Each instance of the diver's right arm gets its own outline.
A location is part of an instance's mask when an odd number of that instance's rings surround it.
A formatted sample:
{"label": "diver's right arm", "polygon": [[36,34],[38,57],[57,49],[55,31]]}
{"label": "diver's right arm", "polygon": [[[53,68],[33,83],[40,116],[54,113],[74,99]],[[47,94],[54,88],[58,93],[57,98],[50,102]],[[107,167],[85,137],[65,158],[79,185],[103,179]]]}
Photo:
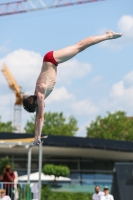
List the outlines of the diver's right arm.
{"label": "diver's right arm", "polygon": [[39,90],[37,93],[36,91],[37,97],[37,106],[38,104],[37,108],[35,122],[35,136],[38,138],[35,138],[39,140],[41,139],[41,135],[44,119],[44,94],[42,94]]}

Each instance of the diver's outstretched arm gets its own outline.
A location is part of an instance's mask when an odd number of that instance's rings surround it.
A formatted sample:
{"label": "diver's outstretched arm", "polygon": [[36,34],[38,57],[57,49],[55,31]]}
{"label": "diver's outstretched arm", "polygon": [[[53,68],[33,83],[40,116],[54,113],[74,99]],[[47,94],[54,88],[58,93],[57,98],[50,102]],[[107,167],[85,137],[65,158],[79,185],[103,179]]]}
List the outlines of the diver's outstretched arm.
{"label": "diver's outstretched arm", "polygon": [[38,104],[37,108],[35,120],[35,140],[40,141],[41,139],[41,135],[44,119],[44,95],[39,92],[37,94],[37,106]]}

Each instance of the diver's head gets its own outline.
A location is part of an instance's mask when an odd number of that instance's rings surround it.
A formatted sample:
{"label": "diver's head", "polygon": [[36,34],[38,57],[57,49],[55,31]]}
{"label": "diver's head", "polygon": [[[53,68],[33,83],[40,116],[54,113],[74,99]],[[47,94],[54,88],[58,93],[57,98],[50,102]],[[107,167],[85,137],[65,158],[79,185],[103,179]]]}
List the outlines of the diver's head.
{"label": "diver's head", "polygon": [[37,105],[37,96],[33,95],[30,96],[26,97],[25,96],[22,100],[23,102],[23,106],[25,110],[32,113],[36,111]]}

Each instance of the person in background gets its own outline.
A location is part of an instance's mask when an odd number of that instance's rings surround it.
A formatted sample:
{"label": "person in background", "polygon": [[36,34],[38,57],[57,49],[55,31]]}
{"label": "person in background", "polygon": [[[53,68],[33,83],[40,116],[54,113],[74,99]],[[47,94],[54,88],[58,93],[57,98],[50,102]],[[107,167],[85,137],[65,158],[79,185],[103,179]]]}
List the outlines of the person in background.
{"label": "person in background", "polygon": [[14,192],[13,194],[14,186],[14,182],[15,176],[12,170],[10,165],[6,165],[3,171],[3,173],[0,177],[0,179],[4,184],[3,183],[3,187],[5,190],[7,195],[9,195],[13,200],[14,198]]}
{"label": "person in background", "polygon": [[109,190],[108,186],[105,186],[103,190],[104,191],[104,195],[102,196],[101,196],[100,200],[114,200],[114,199],[113,195],[109,194]]}
{"label": "person in background", "polygon": [[105,193],[100,191],[100,186],[95,186],[95,192],[92,196],[92,200],[100,200],[101,196],[104,195],[104,194]]}
{"label": "person in background", "polygon": [[4,189],[0,189],[0,199],[3,200],[11,200],[11,198],[7,195],[6,194],[6,190]]}

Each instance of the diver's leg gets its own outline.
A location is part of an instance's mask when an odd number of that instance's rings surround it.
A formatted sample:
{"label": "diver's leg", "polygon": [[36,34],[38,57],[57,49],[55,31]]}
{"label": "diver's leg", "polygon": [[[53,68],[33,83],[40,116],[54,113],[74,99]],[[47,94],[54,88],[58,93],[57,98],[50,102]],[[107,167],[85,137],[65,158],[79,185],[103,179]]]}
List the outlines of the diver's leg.
{"label": "diver's leg", "polygon": [[112,31],[107,31],[109,32],[105,32],[107,33],[99,36],[94,36],[86,38],[77,43],[77,44],[70,46],[67,47],[53,52],[54,59],[55,59],[57,63],[61,63],[66,61],[70,59],[80,52],[84,50],[90,46],[94,45],[100,42],[111,39],[115,39],[121,37],[122,35],[122,33],[116,33]]}

